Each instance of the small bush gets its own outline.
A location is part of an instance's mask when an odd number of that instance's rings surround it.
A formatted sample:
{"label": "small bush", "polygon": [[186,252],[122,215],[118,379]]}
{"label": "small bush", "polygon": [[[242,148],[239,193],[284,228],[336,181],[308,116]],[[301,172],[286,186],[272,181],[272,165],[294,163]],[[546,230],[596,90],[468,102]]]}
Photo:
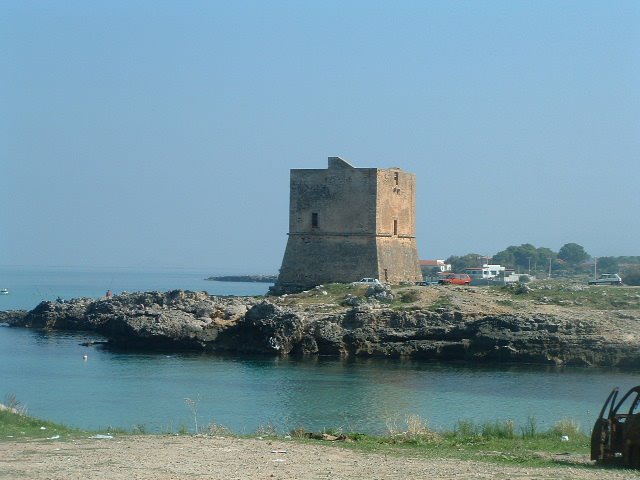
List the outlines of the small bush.
{"label": "small bush", "polygon": [[322,433],[328,435],[335,436],[339,436],[343,434],[343,430],[342,427],[331,427],[329,428],[323,429]]}
{"label": "small bush", "polygon": [[418,415],[413,414],[406,417],[405,421],[407,425],[407,429],[405,436],[414,441],[427,442],[436,442],[441,439],[440,435],[428,427],[427,421]]}
{"label": "small bush", "polygon": [[304,427],[298,427],[290,431],[289,435],[293,438],[301,439],[303,438],[307,438],[310,436],[307,432]]}
{"label": "small bush", "polygon": [[403,303],[412,303],[418,301],[420,297],[419,292],[418,290],[412,290],[414,289],[411,290],[403,291],[399,293],[400,301]]}
{"label": "small bush", "polygon": [[261,425],[257,427],[255,434],[260,437],[278,437],[278,430],[276,426],[271,422],[266,423],[268,424]]}
{"label": "small bush", "polygon": [[148,431],[147,427],[144,423],[141,423],[134,425],[132,429],[132,433],[138,435],[143,435],[148,433]]}
{"label": "small bush", "polygon": [[556,422],[550,431],[551,434],[558,436],[578,437],[582,435],[580,424],[574,419],[567,418],[563,418]]}
{"label": "small bush", "polygon": [[388,435],[393,436],[398,435],[401,431],[397,424],[398,420],[397,416],[392,416],[394,417],[388,417],[385,419],[385,423]]}
{"label": "small bush", "polygon": [[474,422],[470,420],[466,420],[458,420],[454,426],[453,431],[453,436],[457,438],[468,438],[478,436],[478,428]]}
{"label": "small bush", "polygon": [[523,438],[535,438],[538,433],[538,426],[536,418],[533,416],[528,416],[525,425],[520,427],[521,432]]}
{"label": "small bush", "polygon": [[[385,419],[388,435],[391,439],[393,443],[411,443],[415,444],[432,443],[436,443],[441,440],[441,436],[436,432],[429,428],[426,421],[418,415],[414,414],[410,414],[405,417],[403,422],[399,422],[398,415]],[[399,424],[405,423],[401,427]]]}
{"label": "small bush", "polygon": [[483,424],[481,428],[481,434],[483,437],[498,438],[505,438],[510,439],[515,438],[515,425],[512,420],[508,420],[503,422],[498,421],[490,422]]}
{"label": "small bush", "polygon": [[531,290],[527,283],[520,281],[506,285],[506,289],[513,294],[517,295],[521,295],[528,294]]}
{"label": "small bush", "polygon": [[206,431],[208,435],[215,436],[232,436],[233,432],[229,428],[218,423],[212,422],[206,427]]}
{"label": "small bush", "polygon": [[4,406],[11,410],[15,411],[20,415],[26,415],[27,409],[25,405],[24,405],[18,400],[16,395],[12,393],[5,394],[4,402]]}

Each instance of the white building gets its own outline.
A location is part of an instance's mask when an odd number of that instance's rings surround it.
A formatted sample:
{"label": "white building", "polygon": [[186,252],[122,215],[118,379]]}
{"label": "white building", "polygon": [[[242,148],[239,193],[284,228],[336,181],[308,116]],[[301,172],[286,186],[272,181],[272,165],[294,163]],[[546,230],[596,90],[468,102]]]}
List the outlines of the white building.
{"label": "white building", "polygon": [[515,270],[504,267],[500,265],[489,264],[485,264],[481,267],[474,268],[473,267],[465,269],[464,273],[467,273],[472,279],[472,285],[504,284],[516,282],[520,281],[521,275],[515,273]]}
{"label": "white building", "polygon": [[488,279],[494,278],[500,276],[507,276],[514,271],[500,265],[492,264],[485,264],[481,267],[472,267],[465,269],[464,273],[465,273],[472,277],[473,280]]}

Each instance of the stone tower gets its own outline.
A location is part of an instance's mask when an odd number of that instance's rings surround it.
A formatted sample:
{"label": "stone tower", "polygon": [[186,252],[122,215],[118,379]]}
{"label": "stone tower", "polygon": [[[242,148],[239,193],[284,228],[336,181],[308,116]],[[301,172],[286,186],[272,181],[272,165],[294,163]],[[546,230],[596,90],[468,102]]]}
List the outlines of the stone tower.
{"label": "stone tower", "polygon": [[290,209],[288,241],[278,279],[272,291],[278,293],[301,291],[325,283],[348,283],[364,277],[373,277],[385,282],[422,281],[415,235],[415,175],[398,169],[356,168],[338,157],[328,157],[328,169],[292,169],[290,177]]}

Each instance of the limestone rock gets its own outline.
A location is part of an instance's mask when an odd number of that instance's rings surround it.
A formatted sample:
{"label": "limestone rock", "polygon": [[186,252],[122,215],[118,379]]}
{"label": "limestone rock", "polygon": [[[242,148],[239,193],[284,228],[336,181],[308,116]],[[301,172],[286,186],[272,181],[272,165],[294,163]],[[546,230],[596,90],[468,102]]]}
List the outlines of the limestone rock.
{"label": "limestone rock", "polygon": [[77,299],[65,302],[43,302],[30,312],[3,312],[0,321],[9,325],[35,328],[99,332],[108,337],[110,346],[119,348],[192,350],[279,355],[313,355],[403,357],[447,361],[535,363],[553,365],[640,367],[640,320],[634,309],[619,313],[603,324],[603,315],[562,315],[555,313],[485,313],[459,310],[455,305],[432,309],[395,310],[380,302],[359,301],[350,306],[328,309],[302,304],[283,305],[278,299],[262,300],[251,297],[215,297],[202,292],[174,291],[120,294],[110,299]]}

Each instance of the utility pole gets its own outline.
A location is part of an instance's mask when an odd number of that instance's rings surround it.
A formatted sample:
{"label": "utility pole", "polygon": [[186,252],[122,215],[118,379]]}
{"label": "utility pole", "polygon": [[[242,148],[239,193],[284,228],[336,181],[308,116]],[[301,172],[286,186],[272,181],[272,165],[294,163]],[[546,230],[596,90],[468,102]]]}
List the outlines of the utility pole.
{"label": "utility pole", "polygon": [[548,277],[550,280],[551,276],[552,262],[552,261],[551,257],[550,259],[549,257],[549,266]]}
{"label": "utility pole", "polygon": [[594,280],[598,279],[597,278],[597,257],[594,257]]}

